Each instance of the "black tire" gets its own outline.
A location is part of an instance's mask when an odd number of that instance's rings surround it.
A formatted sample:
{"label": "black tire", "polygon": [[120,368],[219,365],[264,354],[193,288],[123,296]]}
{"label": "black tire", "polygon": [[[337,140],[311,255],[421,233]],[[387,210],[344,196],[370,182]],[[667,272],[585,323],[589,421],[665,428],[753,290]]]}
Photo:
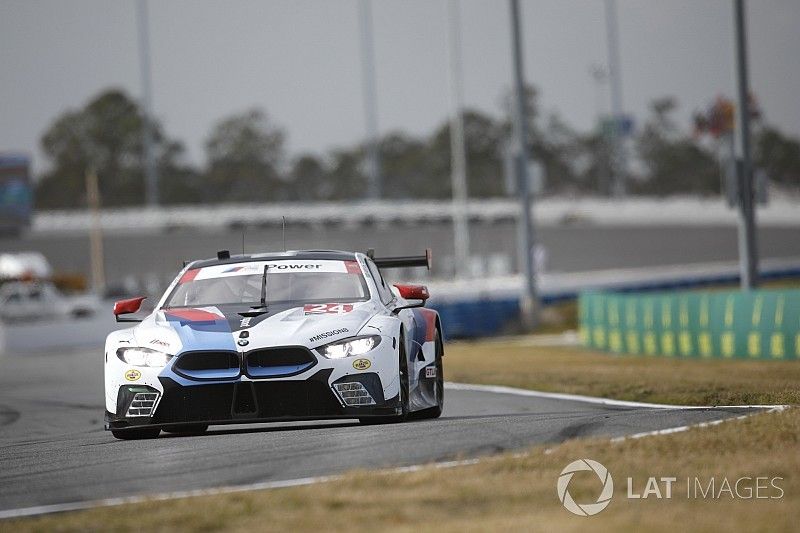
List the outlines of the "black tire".
{"label": "black tire", "polygon": [[443,345],[440,334],[437,328],[435,335],[435,362],[437,373],[436,381],[434,391],[437,402],[436,406],[423,410],[416,414],[419,419],[432,419],[440,417],[443,411],[444,399],[444,384],[443,361]]}
{"label": "black tire", "polygon": [[401,414],[390,416],[371,417],[359,419],[362,424],[368,425],[405,422],[409,415],[409,381],[407,360],[406,356],[404,340],[402,336],[399,341],[399,347],[398,352],[399,362],[400,398]]}
{"label": "black tire", "polygon": [[186,425],[167,426],[162,428],[165,432],[178,435],[198,435],[202,434],[206,432],[208,428],[208,424],[184,424]]}
{"label": "black tire", "polygon": [[112,435],[116,438],[122,440],[129,440],[152,439],[158,437],[161,430],[158,428],[147,427],[145,428],[122,429],[112,430]]}

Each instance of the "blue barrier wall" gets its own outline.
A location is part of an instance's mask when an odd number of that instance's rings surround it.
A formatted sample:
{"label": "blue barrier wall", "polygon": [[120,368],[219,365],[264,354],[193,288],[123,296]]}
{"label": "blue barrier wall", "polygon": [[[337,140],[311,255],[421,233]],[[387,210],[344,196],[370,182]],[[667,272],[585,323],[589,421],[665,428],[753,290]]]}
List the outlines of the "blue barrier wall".
{"label": "blue barrier wall", "polygon": [[[463,297],[457,299],[437,298],[435,294],[429,306],[439,312],[445,336],[449,338],[476,338],[501,334],[508,325],[518,320],[520,311],[519,296],[502,295],[495,298],[479,298],[471,299]],[[711,275],[646,282],[630,283],[621,282],[604,287],[595,287],[592,289],[605,289],[623,293],[679,290],[738,283],[740,277],[736,274],[711,274]],[[545,305],[578,299],[581,288],[568,291],[541,293],[541,304]],[[800,267],[761,270],[760,279],[765,280],[800,278]]]}

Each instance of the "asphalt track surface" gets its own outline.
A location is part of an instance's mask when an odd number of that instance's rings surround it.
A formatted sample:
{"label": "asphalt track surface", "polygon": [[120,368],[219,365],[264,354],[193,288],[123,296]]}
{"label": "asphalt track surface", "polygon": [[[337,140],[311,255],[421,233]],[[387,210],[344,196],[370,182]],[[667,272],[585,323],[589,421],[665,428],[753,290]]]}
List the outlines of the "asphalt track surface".
{"label": "asphalt track surface", "polygon": [[[686,264],[736,260],[738,256],[736,227],[730,226],[576,226],[542,226],[537,229],[537,238],[547,251],[547,270],[554,273]],[[147,232],[107,233],[104,238],[106,277],[113,284],[130,276],[142,283],[154,279],[161,283],[169,282],[185,260],[215,256],[216,250],[225,249],[238,253],[242,245],[242,230],[199,231],[185,229],[163,232]],[[408,255],[430,247],[434,252],[433,277],[449,277],[452,273],[453,237],[451,224],[428,224],[409,226],[398,225],[366,227],[327,226],[319,227],[287,227],[286,242],[289,249],[329,249],[362,250],[373,248],[381,255]],[[50,260],[56,271],[89,274],[89,238],[82,234],[34,234],[18,239],[0,238],[0,251],[40,251]],[[517,233],[516,225],[510,222],[470,223],[472,255],[488,257],[494,255],[506,256],[510,269],[516,265]],[[800,239],[796,238],[799,227],[760,227],[758,233],[761,258],[800,257]],[[283,245],[281,228],[249,228],[246,232],[246,251],[281,250]]]}
{"label": "asphalt track surface", "polygon": [[587,436],[622,436],[739,416],[753,409],[659,409],[603,405],[579,401],[451,389],[446,392],[446,409],[441,419],[380,426],[361,426],[356,421],[212,427],[207,435],[190,437],[162,436],[156,440],[118,441],[103,429],[102,355],[98,349],[40,355],[0,355],[0,511],[119,497],[286,480],[339,473],[354,468],[402,466],[480,456]]}

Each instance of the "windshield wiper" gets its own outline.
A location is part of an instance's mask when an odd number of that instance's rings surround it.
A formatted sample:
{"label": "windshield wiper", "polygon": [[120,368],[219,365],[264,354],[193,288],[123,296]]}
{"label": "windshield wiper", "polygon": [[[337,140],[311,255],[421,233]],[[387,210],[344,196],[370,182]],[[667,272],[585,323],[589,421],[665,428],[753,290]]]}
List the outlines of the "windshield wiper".
{"label": "windshield wiper", "polygon": [[268,311],[267,298],[267,281],[268,265],[265,265],[262,277],[260,301],[260,305],[250,307],[251,311],[239,312],[240,316],[256,316],[264,313]]}
{"label": "windshield wiper", "polygon": [[265,264],[264,267],[262,279],[261,294],[261,307],[266,309],[267,305],[266,301],[267,293],[267,276],[269,264]]}

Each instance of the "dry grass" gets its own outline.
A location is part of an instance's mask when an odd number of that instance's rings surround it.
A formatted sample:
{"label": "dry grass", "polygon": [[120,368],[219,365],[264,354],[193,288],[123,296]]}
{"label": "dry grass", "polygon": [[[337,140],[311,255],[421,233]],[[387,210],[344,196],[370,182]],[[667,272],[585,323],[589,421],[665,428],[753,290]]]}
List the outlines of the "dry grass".
{"label": "dry grass", "polygon": [[[32,531],[376,531],[574,531],[590,529],[600,531],[671,531],[690,528],[697,531],[795,531],[800,519],[800,410],[794,409],[781,413],[765,414],[677,434],[613,443],[600,439],[567,442],[548,453],[540,446],[518,456],[504,455],[469,466],[446,469],[427,468],[413,473],[353,472],[340,481],[304,487],[155,502],[3,522],[0,529],[17,533]],[[577,458],[593,458],[608,467],[614,479],[614,497],[609,508],[592,517],[576,517],[562,508],[556,496],[555,483],[562,468]],[[783,477],[775,483],[783,489],[783,499],[734,500],[725,493],[721,499],[687,499],[686,478],[696,476],[705,484],[713,476],[719,485],[725,477],[732,483],[740,477]],[[648,476],[676,476],[672,499],[627,500],[626,477],[633,477],[635,492],[641,492]],[[588,474],[576,474],[569,489],[578,502],[592,500],[599,492],[597,480]],[[778,490],[771,489],[763,495],[779,496]]]}
{"label": "dry grass", "polygon": [[446,346],[445,375],[449,381],[502,385],[546,391],[580,394],[628,400],[686,405],[785,404],[800,404],[800,362],[792,361],[703,360],[606,354],[577,347],[550,347],[532,346],[519,342],[458,342]]}

